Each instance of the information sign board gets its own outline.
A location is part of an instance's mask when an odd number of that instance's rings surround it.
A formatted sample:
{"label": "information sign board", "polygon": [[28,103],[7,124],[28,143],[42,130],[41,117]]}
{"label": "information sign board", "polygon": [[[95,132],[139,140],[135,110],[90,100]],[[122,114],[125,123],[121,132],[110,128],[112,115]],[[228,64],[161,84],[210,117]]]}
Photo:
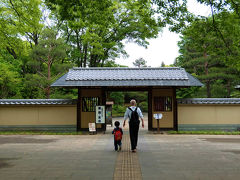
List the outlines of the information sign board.
{"label": "information sign board", "polygon": [[157,119],[162,119],[162,114],[160,113],[156,114],[154,114],[154,118]]}
{"label": "information sign board", "polygon": [[95,123],[89,123],[89,132],[95,132],[96,130],[96,128]]}
{"label": "information sign board", "polygon": [[105,106],[96,106],[96,123],[99,124],[105,124]]}

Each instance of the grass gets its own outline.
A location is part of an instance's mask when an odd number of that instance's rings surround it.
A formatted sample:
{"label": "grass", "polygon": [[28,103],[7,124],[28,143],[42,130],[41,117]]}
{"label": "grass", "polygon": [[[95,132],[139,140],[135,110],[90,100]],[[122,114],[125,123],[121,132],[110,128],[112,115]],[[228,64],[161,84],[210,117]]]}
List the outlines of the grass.
{"label": "grass", "polygon": [[124,115],[124,113],[116,113],[112,114],[112,117],[123,117]]}
{"label": "grass", "polygon": [[214,131],[208,130],[210,131],[168,131],[168,134],[194,134],[199,135],[199,134],[203,135],[201,134],[206,135],[240,135],[240,131]]}
{"label": "grass", "polygon": [[80,135],[89,134],[89,132],[85,131],[87,132],[55,132],[39,131],[0,131],[0,135]]}

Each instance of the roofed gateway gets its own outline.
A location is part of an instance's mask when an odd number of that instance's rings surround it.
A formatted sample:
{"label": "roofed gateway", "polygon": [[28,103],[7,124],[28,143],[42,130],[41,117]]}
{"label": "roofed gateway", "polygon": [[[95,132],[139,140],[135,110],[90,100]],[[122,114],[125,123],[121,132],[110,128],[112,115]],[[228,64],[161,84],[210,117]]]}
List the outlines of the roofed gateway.
{"label": "roofed gateway", "polygon": [[[97,67],[92,68],[73,68],[69,70],[69,72],[64,75],[51,85],[54,87],[67,87],[78,88],[77,113],[77,130],[83,130],[88,128],[88,123],[95,122],[95,106],[100,105],[106,105],[106,94],[110,91],[148,91],[148,129],[151,130],[157,128],[156,120],[153,118],[153,114],[158,113],[162,113],[163,115],[160,124],[161,129],[169,129],[178,130],[176,89],[180,87],[200,86],[204,85],[200,81],[185,71],[185,69],[176,67],[156,68],[127,68],[113,67],[111,68],[107,67],[103,68]],[[104,130],[106,128],[106,124],[98,124],[96,128]]]}
{"label": "roofed gateway", "polygon": [[183,68],[171,67],[166,68],[74,68],[69,70],[69,72],[57,80],[52,86],[184,86],[202,86],[202,83],[188,73]]}

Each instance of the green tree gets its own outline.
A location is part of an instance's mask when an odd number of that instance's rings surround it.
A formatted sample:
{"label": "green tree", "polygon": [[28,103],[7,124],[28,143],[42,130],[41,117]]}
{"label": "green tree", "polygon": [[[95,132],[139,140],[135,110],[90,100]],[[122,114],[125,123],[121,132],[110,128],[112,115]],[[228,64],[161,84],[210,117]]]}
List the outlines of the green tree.
{"label": "green tree", "polygon": [[189,12],[187,8],[187,0],[173,0],[169,1],[163,0],[153,0],[152,2],[153,6],[152,6],[154,14],[158,17],[158,22],[159,26],[164,27],[168,25],[170,31],[180,32],[186,26],[186,22],[191,22],[193,19],[193,15],[190,13]]}
{"label": "green tree", "polygon": [[240,25],[239,27],[240,19],[240,4],[238,0],[214,0],[216,1],[210,0],[196,0],[199,2],[210,7],[211,9],[211,24],[215,32],[215,36],[219,38],[222,42],[225,47],[224,51],[228,57],[227,59],[227,63],[239,69],[240,71],[240,62],[239,45]]}
{"label": "green tree", "polygon": [[160,29],[157,22],[151,7],[151,1],[145,1],[145,2],[126,0],[128,1],[115,1],[109,0],[93,1],[83,0],[77,1],[71,0],[66,3],[62,0],[54,1],[56,0],[48,0],[48,5],[56,15],[56,17],[60,17],[63,21],[61,28],[64,32],[68,42],[71,46],[71,51],[70,56],[78,66],[84,67],[89,66],[103,66],[109,60],[119,56],[120,54],[125,55],[123,40],[133,41],[138,44],[145,47],[148,45],[147,38],[152,38],[156,37]]}
{"label": "green tree", "polygon": [[114,104],[117,105],[118,105],[122,106],[124,102],[124,96],[123,92],[110,92],[108,96],[108,100],[113,101],[114,101]]}
{"label": "green tree", "polygon": [[10,65],[12,64],[2,62],[0,58],[0,97],[1,99],[6,98],[12,97],[13,98],[21,98],[20,93],[19,93],[21,88],[20,86],[20,82],[19,75],[16,71],[13,65]]}
{"label": "green tree", "polygon": [[0,38],[2,47],[7,49],[8,52],[16,59],[18,55],[17,51],[21,53],[21,50],[18,51],[19,47],[19,41],[22,41],[23,37],[30,43],[31,47],[38,43],[39,36],[43,25],[41,21],[42,15],[40,8],[42,1],[40,0],[30,0],[26,1],[18,0],[2,0],[0,4],[0,14],[1,12],[0,21]]}
{"label": "green tree", "polygon": [[[29,91],[30,87],[25,84],[26,80],[25,76],[30,73],[35,73],[34,65],[36,65],[30,56],[31,50],[34,46],[38,44],[39,36],[41,32],[44,25],[42,17],[43,17],[43,5],[41,0],[29,0],[25,1],[19,0],[2,0],[0,4],[0,58],[5,64],[9,69],[14,69],[15,73],[11,77],[15,77],[15,81],[19,83],[13,83],[12,87],[13,87],[15,93],[9,93],[4,98],[16,98],[16,92],[18,92],[17,97],[29,98],[25,92]],[[12,71],[9,70],[10,75]]]}
{"label": "green tree", "polygon": [[126,104],[130,103],[130,100],[134,99],[136,100],[138,104],[143,102],[147,102],[148,101],[147,96],[148,98],[147,93],[148,92],[134,91],[127,92],[129,91],[125,92],[124,93],[124,99],[125,103],[128,103]]}
{"label": "green tree", "polygon": [[[186,68],[188,72],[193,73],[201,80],[205,83],[206,87],[206,97],[212,97],[211,90],[211,86],[217,81],[221,80],[221,86],[227,89],[224,97],[230,97],[232,86],[237,82],[233,81],[237,78],[237,71],[235,67],[230,66],[226,63],[229,58],[228,54],[228,50],[225,46],[222,40],[216,35],[214,27],[212,24],[211,19],[199,19],[194,22],[187,28],[182,32],[182,39],[179,43],[180,51],[180,56],[178,57],[176,65]],[[231,42],[232,35],[227,40]]]}
{"label": "green tree", "polygon": [[147,61],[142,58],[137,58],[139,59],[136,59],[133,63],[134,66],[139,68],[142,67],[147,67]]}
{"label": "green tree", "polygon": [[[189,87],[187,88],[181,88],[177,89],[176,93],[176,97],[179,98],[189,98],[204,97],[202,96],[206,97],[200,93],[199,92],[199,87]],[[202,94],[206,94],[205,92]]]}
{"label": "green tree", "polygon": [[[50,85],[52,81],[52,77],[51,72],[53,64],[59,62],[63,61],[66,56],[67,47],[64,42],[65,41],[61,38],[57,38],[57,33],[52,29],[46,28],[43,32],[41,37],[37,46],[35,46],[32,52],[32,54],[33,58],[37,60],[37,62],[43,67],[38,70],[37,71],[38,74],[44,78],[47,83],[47,85],[43,87],[46,89],[46,97],[49,98],[50,96]],[[47,71],[45,73],[44,70],[44,66],[46,66]],[[40,70],[42,69],[43,71]]]}
{"label": "green tree", "polygon": [[161,67],[165,67],[166,66],[164,62],[165,61],[162,61],[161,66]]}

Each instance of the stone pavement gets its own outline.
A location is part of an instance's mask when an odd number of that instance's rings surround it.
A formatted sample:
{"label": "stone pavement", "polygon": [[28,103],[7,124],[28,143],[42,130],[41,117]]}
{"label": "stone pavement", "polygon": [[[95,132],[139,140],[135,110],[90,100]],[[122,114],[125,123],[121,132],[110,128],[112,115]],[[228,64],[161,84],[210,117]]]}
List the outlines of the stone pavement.
{"label": "stone pavement", "polygon": [[151,179],[170,180],[174,179],[199,180],[224,180],[239,179],[240,175],[240,136],[206,135],[159,135],[150,133],[146,130],[141,129],[139,137],[138,150],[137,154],[129,152],[129,141],[127,135],[127,128],[124,132],[124,146],[122,152],[115,152],[113,145],[113,137],[111,134],[112,127],[108,127],[107,134],[87,135],[25,135],[0,135],[0,180],[8,180],[15,179],[19,180],[58,179],[64,180],[73,179],[93,180],[98,179],[127,179]]}
{"label": "stone pavement", "polygon": [[129,139],[129,135],[126,135],[126,131],[124,137],[123,135],[122,144],[122,149],[118,154],[116,161],[114,173],[114,180],[126,180],[130,179],[132,180],[136,179],[137,180],[141,180],[142,178],[141,170],[139,161],[137,153],[133,153],[130,151],[129,150],[131,146],[130,147]]}

